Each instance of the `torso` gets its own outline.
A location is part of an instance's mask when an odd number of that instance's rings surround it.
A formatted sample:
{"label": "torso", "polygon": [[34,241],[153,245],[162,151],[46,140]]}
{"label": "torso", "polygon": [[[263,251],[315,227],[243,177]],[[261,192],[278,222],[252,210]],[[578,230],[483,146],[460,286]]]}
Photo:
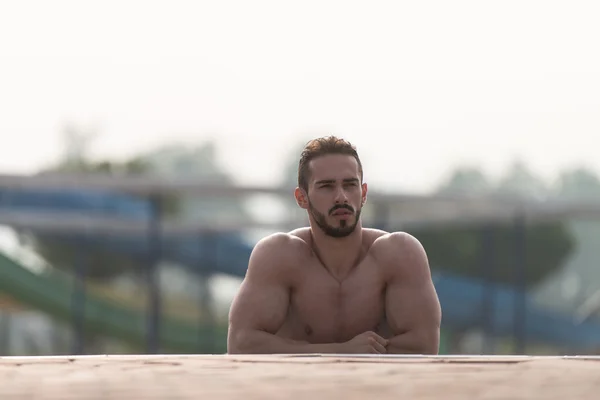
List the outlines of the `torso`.
{"label": "torso", "polygon": [[365,250],[363,256],[344,279],[338,280],[327,270],[312,250],[309,229],[304,229],[293,232],[303,243],[299,246],[295,246],[298,250],[297,265],[291,266],[292,276],[290,280],[290,304],[285,321],[277,332],[278,336],[312,343],[341,342],[346,341],[365,331],[374,331],[385,337],[390,337],[389,328],[385,320],[385,299],[386,275],[372,254],[373,243],[386,233],[382,231],[363,229],[363,246]]}

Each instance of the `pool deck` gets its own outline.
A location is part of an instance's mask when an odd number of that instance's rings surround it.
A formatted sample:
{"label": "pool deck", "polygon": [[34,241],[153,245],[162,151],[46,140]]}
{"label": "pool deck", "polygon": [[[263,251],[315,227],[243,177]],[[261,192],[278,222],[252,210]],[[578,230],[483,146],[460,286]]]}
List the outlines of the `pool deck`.
{"label": "pool deck", "polygon": [[463,356],[383,356],[309,355],[240,356],[236,355],[101,355],[95,356],[18,357],[0,357],[0,399],[261,399],[300,399],[307,395],[310,400],[323,399],[366,399],[373,395],[375,399],[546,399],[600,399],[600,357]]}

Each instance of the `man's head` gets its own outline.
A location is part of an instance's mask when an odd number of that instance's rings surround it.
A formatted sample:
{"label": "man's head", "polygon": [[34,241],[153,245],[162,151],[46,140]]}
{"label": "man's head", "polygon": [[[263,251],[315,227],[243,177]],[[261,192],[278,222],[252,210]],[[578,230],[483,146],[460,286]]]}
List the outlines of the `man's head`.
{"label": "man's head", "polygon": [[359,222],[362,208],[366,200],[367,186],[363,181],[363,171],[361,162],[355,147],[347,141],[333,136],[313,139],[305,147],[300,158],[298,170],[298,187],[295,192],[296,199],[299,205],[307,210],[312,221],[328,235],[334,237],[344,237],[350,235],[355,229]]}

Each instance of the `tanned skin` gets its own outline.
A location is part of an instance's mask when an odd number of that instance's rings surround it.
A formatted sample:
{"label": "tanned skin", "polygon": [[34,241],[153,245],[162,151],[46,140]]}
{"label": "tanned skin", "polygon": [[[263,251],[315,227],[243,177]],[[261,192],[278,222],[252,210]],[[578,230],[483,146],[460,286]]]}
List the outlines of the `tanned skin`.
{"label": "tanned skin", "polygon": [[362,182],[356,158],[347,155],[329,154],[311,160],[308,192],[298,187],[295,192],[297,204],[308,211],[310,226],[287,233],[277,233],[264,238],[257,243],[250,257],[247,273],[230,308],[228,342],[228,353],[286,353],[356,353],[437,354],[439,347],[441,308],[432,280],[427,257],[422,245],[411,235],[401,232],[386,232],[362,227],[359,213],[367,198],[367,184]]}

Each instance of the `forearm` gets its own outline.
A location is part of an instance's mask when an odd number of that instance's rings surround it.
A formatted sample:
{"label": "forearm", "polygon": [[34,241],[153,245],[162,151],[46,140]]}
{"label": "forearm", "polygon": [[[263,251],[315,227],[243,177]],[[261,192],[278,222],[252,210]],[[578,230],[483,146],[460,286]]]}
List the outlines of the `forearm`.
{"label": "forearm", "polygon": [[428,335],[418,334],[413,331],[394,336],[389,339],[389,342],[386,348],[388,354],[412,354],[437,355],[439,348],[439,335]]}
{"label": "forearm", "polygon": [[232,334],[228,342],[228,354],[278,354],[335,353],[339,353],[340,344],[334,343],[316,344],[279,337],[270,333],[258,330],[243,330]]}

